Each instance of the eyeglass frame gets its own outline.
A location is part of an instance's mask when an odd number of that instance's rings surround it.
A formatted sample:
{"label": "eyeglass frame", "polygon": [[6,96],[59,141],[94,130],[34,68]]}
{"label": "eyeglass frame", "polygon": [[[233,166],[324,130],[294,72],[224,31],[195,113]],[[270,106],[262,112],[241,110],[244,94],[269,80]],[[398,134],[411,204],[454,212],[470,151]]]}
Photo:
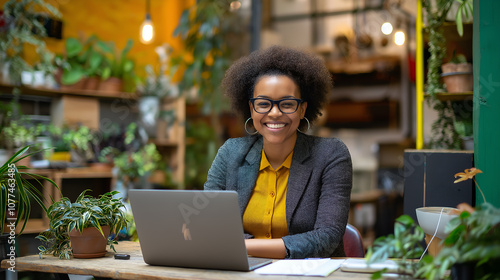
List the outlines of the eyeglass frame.
{"label": "eyeglass frame", "polygon": [[[258,97],[256,98],[251,98],[249,99],[255,112],[261,114],[266,114],[270,112],[273,108],[275,104],[276,104],[280,112],[284,114],[292,114],[296,112],[301,104],[304,102],[302,99],[292,98],[285,98],[278,100],[274,100],[267,98],[262,97]],[[288,112],[283,112],[280,107],[280,103],[286,100],[293,100],[298,102],[297,105],[296,109],[292,112],[286,113]],[[266,112],[258,112],[255,107],[254,102],[258,99],[263,99],[268,101],[272,103],[271,104],[270,109]]]}

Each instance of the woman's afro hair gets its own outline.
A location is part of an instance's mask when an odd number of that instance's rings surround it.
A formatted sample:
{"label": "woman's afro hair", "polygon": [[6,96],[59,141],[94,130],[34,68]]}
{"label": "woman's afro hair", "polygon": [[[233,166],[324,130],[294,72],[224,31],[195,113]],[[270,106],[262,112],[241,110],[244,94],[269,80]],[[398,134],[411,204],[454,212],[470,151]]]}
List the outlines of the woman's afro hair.
{"label": "woman's afro hair", "polygon": [[[289,77],[298,85],[302,100],[308,103],[305,117],[312,122],[318,118],[321,114],[321,109],[326,102],[332,87],[332,83],[331,76],[322,59],[313,54],[282,46],[274,46],[269,48],[252,52],[250,55],[239,59],[228,69],[222,82],[225,94],[229,97],[233,110],[241,115],[244,120],[250,118],[251,114],[249,104],[249,99],[253,97],[253,92],[255,85],[260,77],[267,75],[284,75]],[[301,122],[301,129],[308,124],[305,122]]]}

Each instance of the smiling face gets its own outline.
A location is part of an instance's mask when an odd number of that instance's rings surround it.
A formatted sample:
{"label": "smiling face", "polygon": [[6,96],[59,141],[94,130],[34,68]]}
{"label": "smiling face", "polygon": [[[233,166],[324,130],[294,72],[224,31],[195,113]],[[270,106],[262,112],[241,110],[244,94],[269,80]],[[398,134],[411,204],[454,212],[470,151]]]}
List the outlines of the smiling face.
{"label": "smiling face", "polygon": [[[292,148],[295,144],[297,129],[301,120],[304,116],[308,103],[302,102],[296,112],[289,114],[285,114],[280,111],[277,105],[274,105],[268,113],[261,114],[256,112],[250,102],[251,115],[255,129],[263,136],[265,146],[277,144]],[[286,98],[295,98],[300,99],[301,95],[298,87],[293,80],[286,76],[282,75],[271,75],[260,77],[255,86],[253,94],[253,98],[261,97],[277,101]]]}

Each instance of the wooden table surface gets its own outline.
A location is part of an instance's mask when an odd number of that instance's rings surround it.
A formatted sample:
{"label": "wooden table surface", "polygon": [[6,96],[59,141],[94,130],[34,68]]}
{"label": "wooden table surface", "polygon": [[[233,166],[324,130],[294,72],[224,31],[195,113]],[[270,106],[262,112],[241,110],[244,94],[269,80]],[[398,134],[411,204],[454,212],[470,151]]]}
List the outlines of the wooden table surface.
{"label": "wooden table surface", "polygon": [[[83,275],[91,275],[98,277],[117,279],[151,279],[160,280],[198,279],[202,280],[217,279],[229,280],[240,279],[295,279],[299,280],[308,279],[348,279],[363,280],[370,279],[371,274],[342,272],[338,270],[326,277],[287,276],[261,275],[254,272],[244,272],[171,267],[153,266],[146,264],[143,260],[139,242],[124,241],[115,246],[118,253],[131,254],[130,260],[118,260],[114,259],[114,252],[110,249],[104,258],[61,260],[52,256],[45,256],[41,259],[36,255],[21,257],[16,258],[16,270],[27,271],[34,271],[50,273],[78,274]],[[8,269],[10,266],[6,259],[1,264],[2,268]]]}

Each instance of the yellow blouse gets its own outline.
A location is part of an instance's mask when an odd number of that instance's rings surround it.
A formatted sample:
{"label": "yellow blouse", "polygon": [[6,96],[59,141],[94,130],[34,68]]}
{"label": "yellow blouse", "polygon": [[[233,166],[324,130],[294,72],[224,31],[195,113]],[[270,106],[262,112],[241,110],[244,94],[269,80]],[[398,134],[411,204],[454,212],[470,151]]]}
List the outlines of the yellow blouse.
{"label": "yellow blouse", "polygon": [[245,232],[251,234],[256,238],[279,238],[288,235],[288,231],[286,217],[286,192],[290,166],[292,161],[293,152],[289,155],[280,167],[276,170],[271,166],[263,150],[259,172],[254,190],[243,215],[243,226]]}

